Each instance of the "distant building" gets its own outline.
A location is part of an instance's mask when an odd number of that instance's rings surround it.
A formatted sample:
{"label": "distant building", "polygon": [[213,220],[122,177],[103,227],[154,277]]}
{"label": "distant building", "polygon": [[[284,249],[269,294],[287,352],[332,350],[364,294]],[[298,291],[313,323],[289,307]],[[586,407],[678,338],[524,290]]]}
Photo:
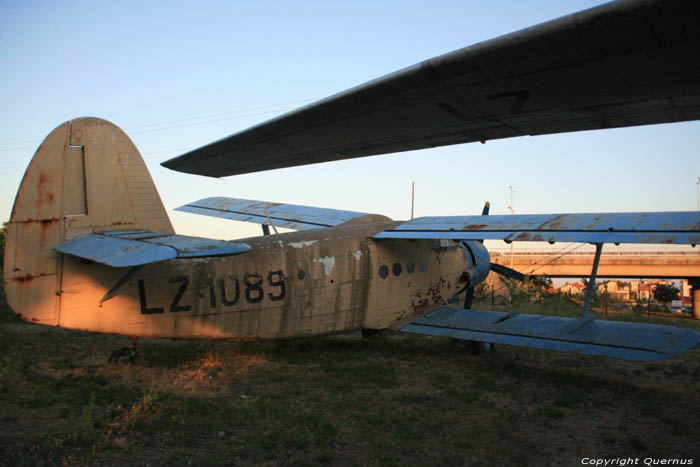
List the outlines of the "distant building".
{"label": "distant building", "polygon": [[612,280],[601,283],[597,285],[597,289],[599,294],[606,292],[610,295],[610,297],[620,301],[629,301],[631,297],[631,284],[628,282],[623,282],[615,280]]}
{"label": "distant building", "polygon": [[560,287],[559,292],[565,294],[570,295],[574,295],[579,294],[584,292],[586,287],[583,283],[577,281],[571,284],[567,283]]}
{"label": "distant building", "polygon": [[651,283],[640,283],[638,287],[638,298],[646,300],[653,297],[653,292],[657,284]]}

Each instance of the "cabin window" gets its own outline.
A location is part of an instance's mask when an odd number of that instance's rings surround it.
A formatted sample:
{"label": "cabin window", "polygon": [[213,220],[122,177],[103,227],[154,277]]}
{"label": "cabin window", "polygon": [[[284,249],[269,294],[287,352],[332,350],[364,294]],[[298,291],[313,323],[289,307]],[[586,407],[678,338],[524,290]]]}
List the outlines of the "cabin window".
{"label": "cabin window", "polygon": [[425,258],[421,258],[418,263],[419,268],[421,272],[425,272],[427,270],[428,266],[428,264]]}

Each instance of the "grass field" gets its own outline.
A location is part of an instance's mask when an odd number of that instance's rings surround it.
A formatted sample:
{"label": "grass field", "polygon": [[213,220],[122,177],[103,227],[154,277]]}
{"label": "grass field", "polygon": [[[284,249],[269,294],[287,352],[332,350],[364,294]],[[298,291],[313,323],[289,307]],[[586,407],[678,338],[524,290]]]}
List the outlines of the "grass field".
{"label": "grass field", "polygon": [[[487,357],[472,356],[454,341],[394,334],[366,340],[354,335],[274,343],[237,343],[143,340],[138,343],[140,358],[135,365],[108,363],[110,351],[129,344],[128,338],[63,330],[25,323],[16,318],[2,301],[0,313],[0,464],[11,465],[499,465],[581,465],[581,458],[636,458],[671,459],[700,459],[700,348],[661,362],[637,363],[503,346]],[[695,321],[683,321],[679,324],[699,328]]]}

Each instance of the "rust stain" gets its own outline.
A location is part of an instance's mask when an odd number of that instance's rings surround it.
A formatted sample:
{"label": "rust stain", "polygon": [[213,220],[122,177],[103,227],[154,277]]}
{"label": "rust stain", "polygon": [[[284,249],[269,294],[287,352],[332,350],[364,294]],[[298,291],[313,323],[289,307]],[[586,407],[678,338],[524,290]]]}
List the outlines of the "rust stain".
{"label": "rust stain", "polygon": [[48,189],[46,185],[50,182],[51,179],[50,176],[44,173],[41,173],[38,182],[37,187],[38,195],[37,202],[37,206],[39,206],[45,202],[52,205],[54,198],[54,196],[50,189]]}
{"label": "rust stain", "polygon": [[522,241],[527,240],[530,238],[529,234],[525,232],[522,232],[513,239],[517,241]]}
{"label": "rust stain", "polygon": [[44,225],[52,224],[57,222],[61,219],[57,218],[37,219],[30,218],[22,221],[14,221],[11,223],[23,224],[40,223]]}
{"label": "rust stain", "polygon": [[562,214],[552,219],[538,227],[543,228],[546,224],[546,229],[551,230],[565,230],[565,219],[566,215]]}
{"label": "rust stain", "polygon": [[464,226],[463,226],[461,230],[479,230],[483,229],[488,226],[485,224],[468,224]]}
{"label": "rust stain", "polygon": [[45,183],[49,181],[50,180],[48,176],[46,174],[42,173],[39,178],[38,185],[38,189],[41,190],[43,189]]}
{"label": "rust stain", "polygon": [[34,278],[35,277],[28,273],[28,274],[12,279],[17,282],[22,283],[30,281],[32,281]]}

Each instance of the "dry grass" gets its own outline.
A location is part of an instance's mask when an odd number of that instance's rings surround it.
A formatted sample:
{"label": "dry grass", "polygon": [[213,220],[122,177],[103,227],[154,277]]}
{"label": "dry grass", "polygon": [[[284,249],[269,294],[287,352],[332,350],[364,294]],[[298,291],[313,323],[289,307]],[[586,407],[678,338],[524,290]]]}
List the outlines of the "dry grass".
{"label": "dry grass", "polygon": [[386,465],[581,465],[581,457],[691,458],[700,463],[700,385],[700,349],[694,349],[679,358],[653,363],[638,363],[501,346],[490,357],[472,357],[453,341],[393,334],[368,340],[347,336],[289,342],[244,344],[149,340],[139,342],[140,360],[134,365],[107,363],[111,350],[129,344],[126,338],[62,330],[18,322],[5,308],[0,313],[0,462],[9,465]]}

